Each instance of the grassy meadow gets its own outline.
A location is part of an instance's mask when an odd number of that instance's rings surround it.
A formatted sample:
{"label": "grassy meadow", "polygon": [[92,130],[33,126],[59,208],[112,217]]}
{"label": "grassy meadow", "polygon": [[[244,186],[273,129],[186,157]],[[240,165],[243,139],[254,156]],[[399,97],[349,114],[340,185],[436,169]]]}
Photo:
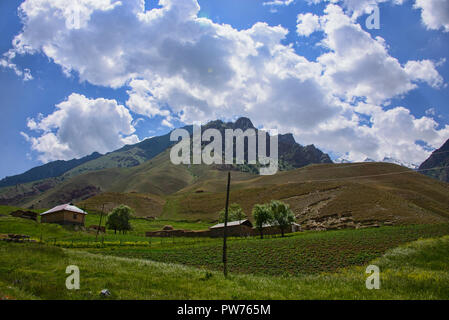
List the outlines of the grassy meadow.
{"label": "grassy meadow", "polygon": [[[364,266],[354,266],[331,273],[303,274],[295,276],[268,276],[233,274],[226,280],[220,272],[204,270],[180,265],[155,262],[148,260],[106,256],[36,244],[10,244],[0,243],[0,298],[7,299],[101,299],[99,292],[105,288],[110,290],[111,296],[103,299],[449,299],[449,277],[447,259],[449,252],[449,237],[421,240],[390,250],[386,254],[372,262],[381,268],[381,290],[369,290],[365,288],[366,275]],[[81,290],[66,290],[65,285],[66,274],[65,270],[67,265],[76,265],[80,268]]]}
{"label": "grassy meadow", "polygon": [[[206,229],[211,225],[210,223],[200,222],[170,221],[164,220],[148,220],[141,218],[135,218],[131,219],[131,223],[133,230],[128,232],[124,235],[116,233],[112,230],[107,230],[106,234],[100,233],[98,237],[94,230],[78,230],[70,226],[62,226],[55,224],[43,224],[30,220],[11,217],[5,213],[13,211],[16,208],[0,206],[0,234],[25,234],[30,236],[34,239],[52,242],[56,239],[57,241],[82,242],[98,240],[111,241],[141,241],[148,242],[149,238],[145,237],[145,232],[160,230],[166,225],[170,225],[177,229],[201,230]],[[100,220],[100,215],[96,214],[88,214],[85,222],[86,226],[94,225],[98,225]],[[102,226],[104,226],[105,222],[105,217],[103,216]]]}

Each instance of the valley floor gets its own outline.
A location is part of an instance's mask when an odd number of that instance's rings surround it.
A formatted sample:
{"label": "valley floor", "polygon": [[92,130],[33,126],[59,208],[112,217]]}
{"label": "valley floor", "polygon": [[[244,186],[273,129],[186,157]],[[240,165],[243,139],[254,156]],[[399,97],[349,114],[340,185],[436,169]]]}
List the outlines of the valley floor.
{"label": "valley floor", "polygon": [[[221,273],[221,239],[150,239],[143,236],[144,230],[158,229],[163,224],[172,224],[177,227],[201,229],[205,227],[203,223],[133,220],[134,231],[126,236],[107,231],[105,242],[95,241],[96,232],[78,231],[51,224],[41,224],[33,221],[6,216],[0,211],[0,234],[25,234],[42,243],[13,243],[0,241],[0,299],[101,299],[100,290],[109,289],[112,295],[106,299],[327,299],[449,299],[449,224],[396,226],[368,229],[315,232],[306,232],[271,238],[229,239],[229,259],[230,277],[226,280]],[[381,290],[367,290],[364,284],[367,278],[366,267],[371,264],[380,266]],[[67,290],[65,285],[67,276],[66,269],[70,265],[79,266],[81,283],[80,290]],[[90,219],[99,218],[92,215]]]}
{"label": "valley floor", "polygon": [[[110,299],[449,299],[449,262],[449,237],[421,240],[390,250],[380,258],[371,262],[381,268],[381,288],[377,290],[368,290],[365,286],[366,276],[365,267],[351,267],[332,273],[276,277],[233,274],[227,280],[218,272],[210,272],[196,268],[156,262],[140,259],[133,259],[99,255],[73,250],[35,244],[0,244],[0,296],[4,299],[100,299],[99,291],[106,288],[111,292]],[[68,265],[76,265],[80,268],[81,278],[81,290],[66,290],[65,283],[67,275],[65,271]]]}

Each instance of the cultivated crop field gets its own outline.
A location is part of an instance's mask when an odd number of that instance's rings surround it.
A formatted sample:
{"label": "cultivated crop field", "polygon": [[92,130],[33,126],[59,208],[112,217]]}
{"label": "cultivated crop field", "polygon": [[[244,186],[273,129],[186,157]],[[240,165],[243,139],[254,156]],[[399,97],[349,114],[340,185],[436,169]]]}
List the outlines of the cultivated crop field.
{"label": "cultivated crop field", "polygon": [[[296,235],[290,235],[285,238],[257,239],[235,239],[229,242],[228,257],[229,271],[237,273],[276,275],[287,275],[310,274],[324,272],[332,272],[344,267],[363,265],[380,256],[388,250],[402,244],[424,238],[438,237],[449,234],[449,225],[444,223],[439,225],[424,225],[389,227],[373,229],[348,230],[321,232],[308,232]],[[222,266],[222,244],[220,240],[183,246],[163,247],[109,247],[98,249],[90,249],[89,252],[123,257],[144,259],[156,261],[183,264],[213,270],[220,270]]]}

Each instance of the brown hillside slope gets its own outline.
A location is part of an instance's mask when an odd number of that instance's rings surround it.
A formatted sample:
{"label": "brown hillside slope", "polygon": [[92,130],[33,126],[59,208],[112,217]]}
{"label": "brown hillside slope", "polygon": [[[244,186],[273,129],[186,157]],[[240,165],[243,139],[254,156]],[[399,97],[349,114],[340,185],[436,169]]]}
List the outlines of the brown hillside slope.
{"label": "brown hillside slope", "polygon": [[[335,225],[344,220],[348,223],[368,225],[378,223],[404,224],[415,223],[434,223],[447,221],[449,217],[449,184],[440,182],[399,166],[383,163],[365,163],[361,164],[317,165],[264,177],[256,176],[249,180],[233,181],[230,201],[240,203],[246,213],[250,213],[254,204],[267,202],[273,199],[282,200],[290,204],[297,217],[299,222],[307,222],[334,221]],[[203,219],[216,220],[218,216],[217,212],[223,207],[224,199],[225,179],[197,183],[169,197],[163,213],[164,218],[186,219]],[[194,192],[201,189],[201,193]]]}
{"label": "brown hillside slope", "polygon": [[[290,204],[299,221],[307,225],[315,225],[318,229],[321,224],[338,226],[343,223],[349,227],[379,223],[403,224],[408,223],[435,223],[449,220],[449,184],[432,179],[403,167],[385,163],[362,163],[358,164],[339,164],[311,165],[304,168],[279,173],[273,176],[262,176],[232,171],[231,202],[239,202],[249,215],[254,204],[267,202],[274,199],[282,200]],[[91,203],[98,211],[99,203],[115,194],[116,202],[128,204],[142,216],[154,216],[156,211],[162,218],[181,220],[198,220],[213,221],[217,220],[217,212],[224,206],[226,171],[221,171],[212,166],[198,165],[187,166],[183,165],[175,166],[169,161],[169,152],[164,152],[148,162],[132,168],[116,168],[86,173],[67,180],[54,182],[54,187],[23,198],[17,197],[10,188],[8,196],[15,200],[9,204],[24,207],[47,208],[64,202]],[[159,200],[154,203],[144,196],[154,200],[157,195]]]}
{"label": "brown hillside slope", "polygon": [[133,193],[127,193],[105,192],[78,203],[76,203],[78,207],[82,208],[88,211],[95,211],[100,212],[104,206],[104,212],[109,212],[114,208],[122,204],[129,206],[135,211],[135,215],[141,217],[159,217],[162,213],[163,208],[165,204],[165,200],[157,195]]}

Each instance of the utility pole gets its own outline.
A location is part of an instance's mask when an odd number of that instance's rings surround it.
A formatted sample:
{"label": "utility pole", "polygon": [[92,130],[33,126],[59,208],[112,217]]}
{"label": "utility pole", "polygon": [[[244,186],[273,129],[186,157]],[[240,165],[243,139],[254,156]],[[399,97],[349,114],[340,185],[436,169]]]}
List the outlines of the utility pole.
{"label": "utility pole", "polygon": [[102,206],[101,216],[100,214],[100,221],[97,229],[96,238],[96,242],[98,237],[99,231],[101,227],[102,218],[104,210],[104,203]]}
{"label": "utility pole", "polygon": [[226,197],[225,214],[224,228],[223,239],[223,270],[225,278],[227,278],[228,271],[227,268],[227,230],[228,214],[229,196],[230,188],[231,174],[229,170],[228,174],[227,191]]}

